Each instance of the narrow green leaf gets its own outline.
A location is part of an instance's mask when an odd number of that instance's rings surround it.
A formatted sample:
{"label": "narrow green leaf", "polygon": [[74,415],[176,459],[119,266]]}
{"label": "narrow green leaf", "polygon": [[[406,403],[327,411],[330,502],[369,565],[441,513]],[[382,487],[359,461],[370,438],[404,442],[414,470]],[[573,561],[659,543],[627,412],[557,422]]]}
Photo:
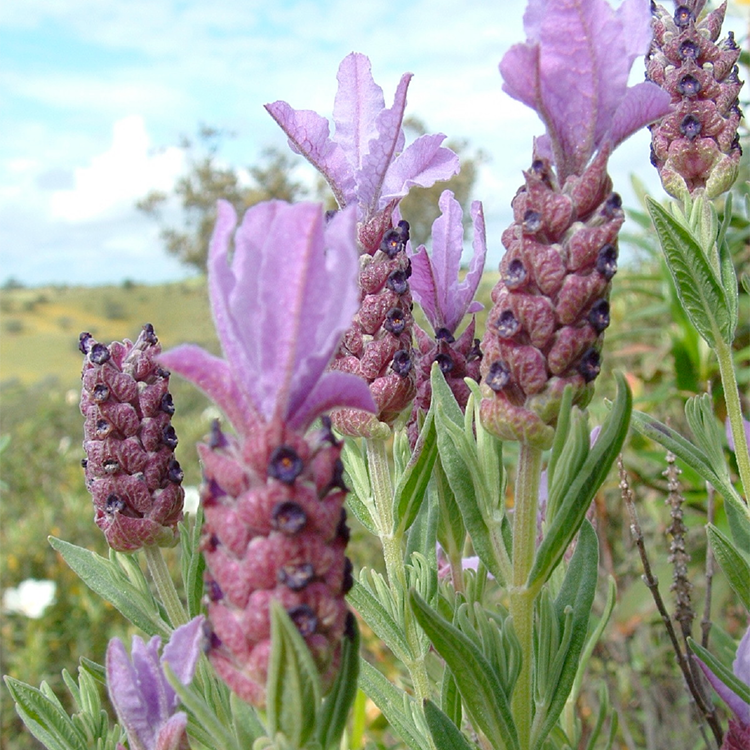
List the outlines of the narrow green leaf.
{"label": "narrow green leaf", "polygon": [[632,396],[629,388],[621,373],[616,372],[617,395],[595,443],[579,472],[569,486],[560,504],[558,513],[552,521],[543,540],[537,550],[533,566],[527,582],[527,588],[534,589],[540,587],[549,577],[560,561],[565,551],[580,527],[593,498],[605,479],[613,462],[620,451],[627,432],[632,406]]}
{"label": "narrow green leaf", "polygon": [[460,727],[462,720],[462,708],[460,696],[455,680],[449,667],[445,667],[441,685],[441,708],[455,725]]}
{"label": "narrow green leaf", "polygon": [[349,612],[348,619],[349,632],[345,632],[342,642],[342,649],[340,669],[333,687],[323,703],[317,727],[317,738],[323,750],[333,749],[338,747],[357,693],[359,666],[360,633],[355,617]]}
{"label": "narrow green leaf", "polygon": [[416,517],[422,504],[438,453],[433,406],[431,406],[410,459],[395,489],[396,525],[399,536],[409,529]]}
{"label": "narrow green leaf", "polygon": [[[165,676],[185,707],[190,711],[195,722],[210,740],[210,746],[224,750],[242,750],[237,744],[235,739],[225,725],[217,716],[215,711],[206,701],[202,694],[192,685],[184,685],[174,673],[167,662],[163,662]],[[190,724],[188,730],[190,734]]]}
{"label": "narrow green leaf", "polygon": [[131,622],[150,636],[157,635],[168,637],[171,630],[138,589],[126,577],[115,564],[88,550],[50,536],[48,540],[52,547],[59,552],[71,569],[95,592],[109,602]]}
{"label": "narrow green leaf", "polygon": [[355,580],[354,584],[347,596],[347,600],[359,613],[373,631],[400,660],[407,660],[412,656],[402,628],[399,626],[385,607],[370,591],[367,586]]}
{"label": "narrow green leaf", "polygon": [[657,202],[648,198],[648,208],[655,228],[680,301],[691,322],[710,346],[714,347],[717,340],[731,341],[733,335],[731,318],[724,291],[702,249],[701,245],[682,224]]}
{"label": "narrow green leaf", "polygon": [[475,746],[466,739],[459,729],[441,709],[431,701],[427,700],[424,705],[425,718],[437,750],[475,750]]}
{"label": "narrow green leaf", "polygon": [[360,659],[360,686],[365,693],[379,708],[392,728],[412,750],[425,750],[426,744],[426,739],[417,728],[410,712],[406,710],[413,701],[411,697],[400,691],[386,678],[364,659]]}
{"label": "narrow green leaf", "polygon": [[187,602],[188,616],[191,620],[201,612],[201,602],[204,588],[203,575],[205,568],[205,561],[199,547],[204,517],[202,505],[199,506],[191,525],[184,521],[180,526],[181,562],[183,585]]}
{"label": "narrow green leaf", "polygon": [[742,499],[732,485],[719,474],[714,469],[705,453],[675,431],[647,414],[634,410],[632,414],[632,426],[643,435],[655,441],[671,452],[713,486],[736,511],[738,515],[742,515],[750,524],[750,512]]}
{"label": "narrow green leaf", "polygon": [[30,732],[50,750],[88,750],[85,736],[75,725],[72,720],[57,702],[53,702],[40,690],[8,676],[4,676],[6,685],[16,705],[16,711]]}
{"label": "narrow green leaf", "polygon": [[750,687],[745,683],[734,675],[733,671],[727,667],[718,660],[712,654],[691,638],[689,638],[689,644],[695,655],[699,657],[720,680],[742,700],[750,704]]}
{"label": "narrow green leaf", "polygon": [[347,486],[351,488],[346,501],[348,507],[359,521],[372,533],[376,533],[376,528],[370,511],[371,501],[371,490],[367,462],[357,441],[349,437],[345,437],[341,458],[345,468],[344,480]]}
{"label": "narrow green leaf", "polygon": [[269,659],[268,676],[266,688],[268,717],[270,736],[282,733],[294,747],[302,747],[314,732],[316,717],[321,698],[319,675],[311,654],[300,633],[281,604],[274,599],[271,604],[271,653]]}
{"label": "narrow green leaf", "polygon": [[473,641],[431,608],[413,589],[409,594],[414,614],[435,648],[451,669],[462,697],[464,705],[475,726],[483,731],[493,748],[510,748],[520,750],[519,739],[506,694],[490,664]]}
{"label": "narrow green leaf", "polygon": [[84,669],[102,685],[106,685],[106,672],[105,667],[83,656],[81,656],[79,660],[80,664],[80,668]]}
{"label": "narrow green leaf", "polygon": [[714,413],[711,397],[705,393],[700,395],[689,398],[685,406],[685,415],[696,442],[707,458],[713,472],[728,484],[731,480],[723,449],[724,440],[723,431],[720,427]]}
{"label": "narrow green leaf", "polygon": [[562,628],[566,609],[570,607],[573,611],[572,634],[570,639],[551,702],[544,707],[545,719],[538,732],[534,732],[534,748],[541,749],[547,736],[557,721],[564,707],[578,673],[582,666],[581,655],[586,643],[589,619],[596,591],[599,554],[596,532],[588,521],[583,521],[575,550],[559,593],[555,603],[555,609]]}
{"label": "narrow green leaf", "polygon": [[746,609],[750,614],[750,566],[742,554],[737,551],[731,541],[716,527],[712,524],[708,524],[706,528],[711,547],[720,566],[727,578],[732,588],[740,599]]}
{"label": "narrow green leaf", "polygon": [[231,691],[229,696],[230,702],[230,708],[232,719],[232,724],[237,742],[237,745],[242,748],[249,748],[259,738],[265,736],[265,729],[259,720],[254,709],[248,704]]}

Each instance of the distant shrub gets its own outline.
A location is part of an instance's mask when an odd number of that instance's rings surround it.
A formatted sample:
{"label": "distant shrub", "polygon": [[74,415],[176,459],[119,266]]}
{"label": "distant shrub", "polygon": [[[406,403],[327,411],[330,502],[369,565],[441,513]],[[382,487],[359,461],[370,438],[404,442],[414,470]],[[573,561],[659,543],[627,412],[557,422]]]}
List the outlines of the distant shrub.
{"label": "distant shrub", "polygon": [[36,308],[38,302],[34,299],[28,299],[23,302],[22,309],[25,312],[33,312]]}
{"label": "distant shrub", "polygon": [[24,325],[23,321],[17,318],[11,318],[3,321],[3,327],[6,333],[11,334],[18,334],[22,333],[24,329]]}
{"label": "distant shrub", "polygon": [[64,331],[68,331],[72,328],[73,324],[73,319],[68,316],[59,316],[56,321],[59,328]]}
{"label": "distant shrub", "polygon": [[7,297],[2,297],[0,300],[0,312],[7,314],[14,312],[16,307],[14,300]]}
{"label": "distant shrub", "polygon": [[130,290],[134,289],[137,285],[132,279],[127,278],[122,281],[121,288],[124,290]]}
{"label": "distant shrub", "polygon": [[9,290],[20,289],[24,288],[24,284],[18,280],[12,277],[10,277],[3,283],[2,288],[4,290]]}
{"label": "distant shrub", "polygon": [[50,300],[48,296],[43,293],[39,293],[36,297],[34,301],[37,304],[48,304]]}

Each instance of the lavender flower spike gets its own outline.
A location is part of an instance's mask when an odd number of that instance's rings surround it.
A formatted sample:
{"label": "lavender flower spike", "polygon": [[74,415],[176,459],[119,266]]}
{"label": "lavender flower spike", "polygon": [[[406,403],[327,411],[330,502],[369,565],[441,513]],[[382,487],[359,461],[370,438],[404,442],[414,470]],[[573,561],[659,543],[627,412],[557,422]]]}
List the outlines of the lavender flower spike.
{"label": "lavender flower spike", "polygon": [[119,720],[126,731],[130,750],[176,750],[182,746],[187,720],[185,712],[174,713],[180,700],[166,678],[163,667],[165,662],[185,686],[190,683],[201,651],[203,616],[199,616],[174,631],[159,658],[160,637],[155,636],[146,644],[138,635],[132,638],[132,660],[121,640],[117,638],[111,640],[107,649],[106,666],[109,694]]}
{"label": "lavender flower spike", "polygon": [[221,407],[239,434],[248,435],[260,421],[268,423],[276,419],[295,429],[303,429],[331,406],[347,406],[371,411],[375,410],[367,386],[357,377],[340,372],[324,372],[343,333],[358,308],[357,259],[353,211],[341,212],[325,228],[322,207],[311,203],[292,205],[279,201],[264,202],[249,209],[236,233],[234,253],[230,261],[230,244],[237,217],[230,204],[220,200],[216,227],[209,252],[209,291],[215,324],[226,360],[221,360],[193,345],[184,345],[163,354],[160,360],[171,369],[196,384]]}
{"label": "lavender flower spike", "polygon": [[412,265],[411,287],[413,295],[422,308],[434,331],[444,328],[454,335],[464,315],[484,309],[482,304],[474,300],[474,295],[481,279],[486,255],[486,234],[481,202],[473,202],[471,208],[474,232],[473,246],[474,252],[465,280],[459,281],[460,266],[463,249],[463,228],[461,207],[451,191],[447,190],[442,193],[439,202],[441,215],[432,225],[432,257],[428,255],[425,247],[421,246],[414,252],[408,252]]}
{"label": "lavender flower spike", "polygon": [[366,224],[379,212],[403,198],[412,186],[428,187],[441,180],[446,180],[458,172],[458,158],[452,151],[439,145],[445,140],[444,134],[422,135],[405,149],[402,126],[407,90],[412,74],[405,73],[399,82],[392,107],[386,108],[382,89],[373,80],[369,58],[361,53],[350,53],[341,63],[337,74],[338,86],[332,115],[336,133],[331,139],[328,120],[310,110],[296,110],[282,100],[266,105],[267,110],[288,136],[291,148],[306,158],[327,180],[340,207],[358,204],[359,221]]}
{"label": "lavender flower spike", "polygon": [[[730,720],[729,729],[724,738],[721,750],[746,750],[750,745],[750,705],[743,700],[731,689],[721,681],[701,659],[693,655],[709,682],[734,714],[734,719]],[[748,628],[738,647],[733,665],[733,671],[736,678],[750,687],[750,628]]]}
{"label": "lavender flower spike", "polygon": [[667,113],[670,107],[670,97],[649,81],[627,87],[629,72],[636,57],[647,52],[651,41],[650,10],[647,0],[626,0],[614,11],[605,0],[530,0],[524,18],[528,42],[513,46],[499,63],[505,90],[509,95],[537,111],[547,129],[547,135],[537,143],[538,154],[554,161],[561,186],[568,176],[581,174],[593,155],[605,146],[611,150],[637,130]]}
{"label": "lavender flower spike", "polygon": [[234,237],[234,253],[229,250],[237,219],[229,203],[221,203],[209,254],[209,289],[216,327],[226,360],[214,357],[196,346],[182,346],[162,356],[165,364],[203,389],[226,412],[238,435],[226,434],[216,424],[207,442],[198,446],[204,473],[201,498],[206,517],[200,546],[206,561],[205,581],[210,635],[207,654],[218,674],[241,699],[263,706],[271,651],[271,606],[279,601],[301,633],[320,672],[323,688],[330,687],[339,668],[342,640],[354,633],[344,597],[353,584],[351,563],[344,554],[349,535],[343,504],[347,494],[340,457],[343,444],[334,437],[329,419],[322,417],[323,429],[306,434],[311,422],[331,408],[346,407],[373,412],[377,408],[365,381],[351,374],[326,369],[342,336],[358,307],[355,208],[345,209],[326,224],[322,206],[308,203],[291,205],[276,201],[256,205],[247,212]]}

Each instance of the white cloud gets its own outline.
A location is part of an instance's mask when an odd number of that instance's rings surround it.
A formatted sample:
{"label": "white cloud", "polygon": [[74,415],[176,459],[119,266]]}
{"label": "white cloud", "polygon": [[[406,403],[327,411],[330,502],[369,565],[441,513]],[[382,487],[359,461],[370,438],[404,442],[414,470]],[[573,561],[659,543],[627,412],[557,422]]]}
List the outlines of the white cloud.
{"label": "white cloud", "polygon": [[89,165],[74,169],[74,187],[69,190],[58,190],[53,193],[50,200],[52,218],[73,222],[81,222],[107,216],[126,207],[131,210],[134,203],[152,189],[169,191],[173,186],[176,178],[184,169],[184,156],[181,150],[173,147],[157,152],[153,152],[143,117],[139,115],[132,115],[114,122],[112,144],[106,151],[91,158]]}

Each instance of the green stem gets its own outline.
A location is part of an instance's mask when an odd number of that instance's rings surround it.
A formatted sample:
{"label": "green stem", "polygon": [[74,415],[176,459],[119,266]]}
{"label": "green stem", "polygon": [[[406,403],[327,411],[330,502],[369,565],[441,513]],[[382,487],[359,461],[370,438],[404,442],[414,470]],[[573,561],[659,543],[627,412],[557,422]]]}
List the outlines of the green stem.
{"label": "green stem", "polygon": [[375,521],[383,549],[388,580],[394,599],[405,598],[403,605],[405,634],[413,659],[406,665],[411,675],[416,699],[420,705],[430,696],[428,675],[419,640],[418,627],[406,598],[407,586],[405,563],[400,535],[395,535],[394,493],[385,441],[380,439],[366,439],[369,474],[374,503],[377,516]]}
{"label": "green stem", "polygon": [[750,499],[750,455],[744,427],[738,388],[734,370],[731,347],[722,341],[718,341],[715,350],[719,365],[727,412],[730,422],[735,448],[735,454],[745,499]]}
{"label": "green stem", "polygon": [[165,608],[170,621],[174,628],[184,624],[188,621],[186,612],[180,600],[163,556],[161,548],[155,545],[143,547],[151,576],[154,581],[160,598]]}
{"label": "green stem", "polygon": [[515,496],[513,538],[512,583],[510,594],[510,610],[513,620],[513,626],[520,643],[522,654],[521,670],[513,692],[512,711],[519,736],[521,750],[530,748],[533,717],[533,621],[535,592],[528,589],[526,585],[535,555],[537,531],[537,513],[542,454],[541,450],[523,444],[520,451]]}

